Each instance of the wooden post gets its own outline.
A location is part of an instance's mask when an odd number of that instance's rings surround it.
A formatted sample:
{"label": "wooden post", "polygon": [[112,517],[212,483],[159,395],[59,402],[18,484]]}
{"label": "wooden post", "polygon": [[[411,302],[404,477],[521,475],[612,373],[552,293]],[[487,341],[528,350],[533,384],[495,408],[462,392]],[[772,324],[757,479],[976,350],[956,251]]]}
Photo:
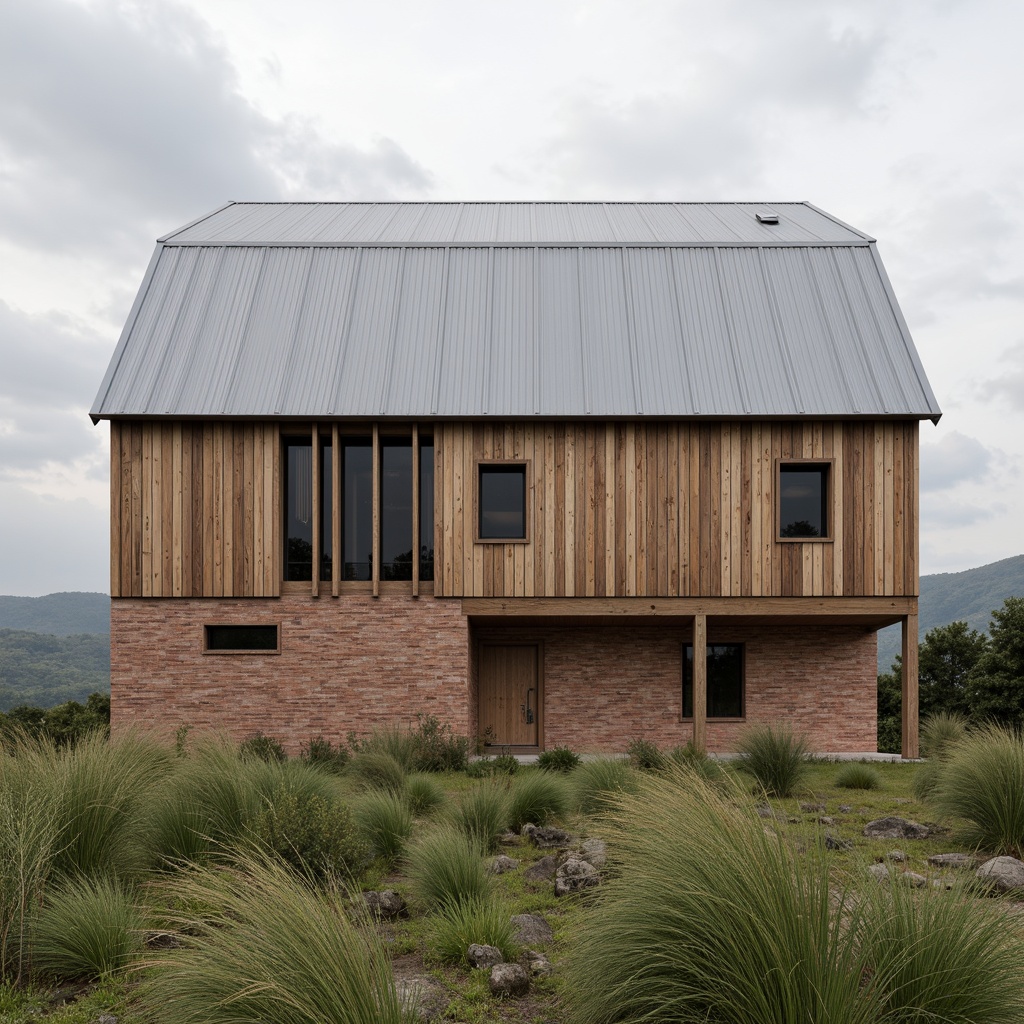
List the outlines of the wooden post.
{"label": "wooden post", "polygon": [[902,758],[915,759],[919,757],[918,700],[918,614],[914,613],[903,617],[901,621],[902,635]]}
{"label": "wooden post", "polygon": [[700,753],[706,752],[707,668],[706,615],[702,613],[694,614],[692,645],[693,654],[692,667],[693,711],[693,747]]}

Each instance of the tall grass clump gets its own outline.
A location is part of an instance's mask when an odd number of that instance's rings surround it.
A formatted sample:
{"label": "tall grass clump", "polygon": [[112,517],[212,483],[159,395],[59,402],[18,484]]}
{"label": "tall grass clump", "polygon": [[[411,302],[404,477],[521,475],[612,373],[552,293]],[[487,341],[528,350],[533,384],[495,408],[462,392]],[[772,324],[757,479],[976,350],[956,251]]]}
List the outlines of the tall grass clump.
{"label": "tall grass clump", "polygon": [[177,922],[183,947],[153,955],[139,994],[145,1011],[166,1024],[265,1024],[322,1024],[326,1021],[350,1024],[396,1024],[414,1020],[413,1008],[404,1008],[393,986],[389,960],[373,930],[360,930],[346,918],[343,892],[331,886],[324,892],[313,891],[276,862],[250,857],[231,870],[201,870],[190,874],[171,887],[178,904],[205,908],[201,916],[185,917]]}
{"label": "tall grass clump", "polygon": [[402,792],[405,786],[407,769],[394,755],[382,749],[362,749],[349,760],[348,772],[358,783],[367,788],[374,788],[397,794]]}
{"label": "tall grass clump", "polygon": [[275,738],[268,736],[261,731],[257,731],[243,740],[239,746],[239,755],[244,760],[260,760],[266,762],[283,762],[287,760],[287,755],[281,742]]}
{"label": "tall grass clump", "polygon": [[491,882],[486,873],[481,846],[460,829],[450,824],[443,824],[424,833],[408,846],[405,859],[406,870],[414,896],[423,907],[433,910],[466,901],[487,899],[491,891]]}
{"label": "tall grass clump", "polygon": [[300,755],[302,761],[311,766],[332,774],[341,774],[347,765],[350,756],[348,748],[343,744],[336,746],[328,739],[322,736],[317,736],[302,745]]}
{"label": "tall grass clump", "polygon": [[376,728],[366,737],[361,740],[355,738],[352,733],[349,737],[349,744],[357,758],[369,754],[383,754],[395,760],[401,767],[403,774],[413,771],[416,767],[418,740],[412,732],[389,726]]}
{"label": "tall grass clump", "polygon": [[631,766],[640,771],[651,772],[664,770],[668,765],[668,760],[666,756],[653,742],[639,738],[634,738],[627,746],[626,753]]}
{"label": "tall grass clump", "polygon": [[570,781],[570,791],[572,806],[581,813],[590,814],[601,812],[613,804],[620,795],[635,792],[639,782],[639,775],[625,760],[604,757],[584,762],[573,772]]}
{"label": "tall grass clump", "polygon": [[567,774],[575,770],[581,762],[580,756],[570,748],[566,746],[556,746],[540,753],[537,760],[537,766],[544,771],[556,772]]}
{"label": "tall grass clump", "polygon": [[428,773],[414,773],[409,775],[406,781],[405,797],[412,814],[418,816],[428,814],[445,802],[445,793],[441,784]]}
{"label": "tall grass clump", "polygon": [[959,828],[959,837],[964,843],[998,855],[1007,854],[1020,858],[1024,852],[1024,739],[1019,731],[1004,726],[990,725],[972,731],[946,753],[939,767],[931,800],[940,813],[960,819],[964,822]]}
{"label": "tall grass clump", "polygon": [[922,757],[940,759],[967,735],[969,724],[964,716],[954,712],[938,711],[929,715],[920,724],[920,750]]}
{"label": "tall grass clump", "polygon": [[52,894],[35,917],[32,931],[33,969],[40,976],[60,982],[97,979],[127,969],[141,952],[144,920],[133,893],[110,878],[74,880]]}
{"label": "tall grass clump", "polygon": [[750,725],[742,732],[737,745],[740,754],[739,767],[753,778],[766,795],[783,798],[790,797],[804,785],[808,772],[809,747],[803,735],[795,734],[788,724],[758,724]]}
{"label": "tall grass clump", "polygon": [[882,786],[882,778],[879,772],[871,766],[862,762],[846,762],[838,768],[832,783],[839,788],[859,790],[879,790]]}
{"label": "tall grass clump", "polygon": [[490,945],[500,949],[506,962],[513,962],[519,953],[519,946],[515,941],[509,908],[501,902],[490,899],[470,899],[442,907],[430,922],[430,935],[429,949],[442,960],[450,962],[465,962],[468,947],[472,944]]}
{"label": "tall grass clump", "polygon": [[561,775],[542,771],[528,771],[516,778],[510,788],[508,798],[508,825],[517,831],[528,822],[540,825],[554,819],[562,818],[569,810],[569,793],[567,784]]}
{"label": "tall grass clump", "polygon": [[407,802],[394,794],[383,791],[370,791],[360,798],[354,808],[355,819],[373,856],[381,859],[390,865],[399,857],[412,833],[413,827],[412,814]]}
{"label": "tall grass clump", "polygon": [[503,786],[495,782],[488,782],[477,785],[460,795],[447,810],[448,820],[467,835],[485,852],[492,852],[498,847],[500,838],[509,826],[509,795]]}
{"label": "tall grass clump", "polygon": [[[669,776],[645,778],[639,796],[622,798],[604,827],[617,867],[586,908],[567,966],[573,1021],[600,1024],[629,1020],[763,1024],[767,1021],[829,1021],[856,1024],[938,1021],[960,1024],[1019,1020],[1024,989],[1020,927],[942,890],[882,889],[858,895],[831,875],[822,850],[799,851],[744,808],[691,777],[685,787]],[[979,982],[968,976],[976,962]]]}
{"label": "tall grass clump", "polygon": [[733,782],[734,776],[722,762],[711,757],[704,751],[694,746],[691,740],[685,744],[675,747],[667,754],[670,765],[676,769],[681,769],[697,777],[710,784],[721,787],[727,787]]}

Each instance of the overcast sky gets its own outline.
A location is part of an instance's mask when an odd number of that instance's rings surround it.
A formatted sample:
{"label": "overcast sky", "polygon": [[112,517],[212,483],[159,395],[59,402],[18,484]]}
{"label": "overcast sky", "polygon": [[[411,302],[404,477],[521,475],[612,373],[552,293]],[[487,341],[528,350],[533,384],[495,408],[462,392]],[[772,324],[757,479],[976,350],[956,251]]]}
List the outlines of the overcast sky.
{"label": "overcast sky", "polygon": [[957,571],[1024,552],[1024,114],[1023,5],[1009,0],[680,0],[519,0],[515,4],[474,0],[290,0],[144,0],[3,0],[0,17],[0,595],[108,589],[107,425],[93,427],[86,417],[157,238],[232,199],[808,200],[875,237],[944,415],[938,427],[922,424],[922,573]]}

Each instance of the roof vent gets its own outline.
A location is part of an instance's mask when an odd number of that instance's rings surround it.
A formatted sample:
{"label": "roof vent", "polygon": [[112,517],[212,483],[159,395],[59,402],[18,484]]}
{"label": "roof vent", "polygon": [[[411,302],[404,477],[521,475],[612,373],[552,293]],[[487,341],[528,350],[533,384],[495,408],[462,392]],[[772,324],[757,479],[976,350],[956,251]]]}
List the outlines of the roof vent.
{"label": "roof vent", "polygon": [[758,222],[764,224],[776,224],[780,221],[777,212],[766,209],[765,210],[757,211],[755,215]]}

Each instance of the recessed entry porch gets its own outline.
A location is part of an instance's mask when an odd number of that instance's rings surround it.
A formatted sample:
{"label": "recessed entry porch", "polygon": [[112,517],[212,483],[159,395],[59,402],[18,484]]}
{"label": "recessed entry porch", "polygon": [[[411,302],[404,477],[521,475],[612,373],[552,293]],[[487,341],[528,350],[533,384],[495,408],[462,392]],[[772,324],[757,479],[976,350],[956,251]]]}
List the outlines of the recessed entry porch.
{"label": "recessed entry porch", "polygon": [[917,757],[917,598],[884,598],[464,599],[461,607],[469,622],[470,724],[484,751],[527,755],[562,744],[584,752],[621,752],[632,739],[645,738],[666,747],[689,742],[713,753],[729,753],[747,721],[787,721],[808,734],[816,751],[838,755],[875,751],[877,629],[899,622],[903,628],[904,691],[903,758]]}

